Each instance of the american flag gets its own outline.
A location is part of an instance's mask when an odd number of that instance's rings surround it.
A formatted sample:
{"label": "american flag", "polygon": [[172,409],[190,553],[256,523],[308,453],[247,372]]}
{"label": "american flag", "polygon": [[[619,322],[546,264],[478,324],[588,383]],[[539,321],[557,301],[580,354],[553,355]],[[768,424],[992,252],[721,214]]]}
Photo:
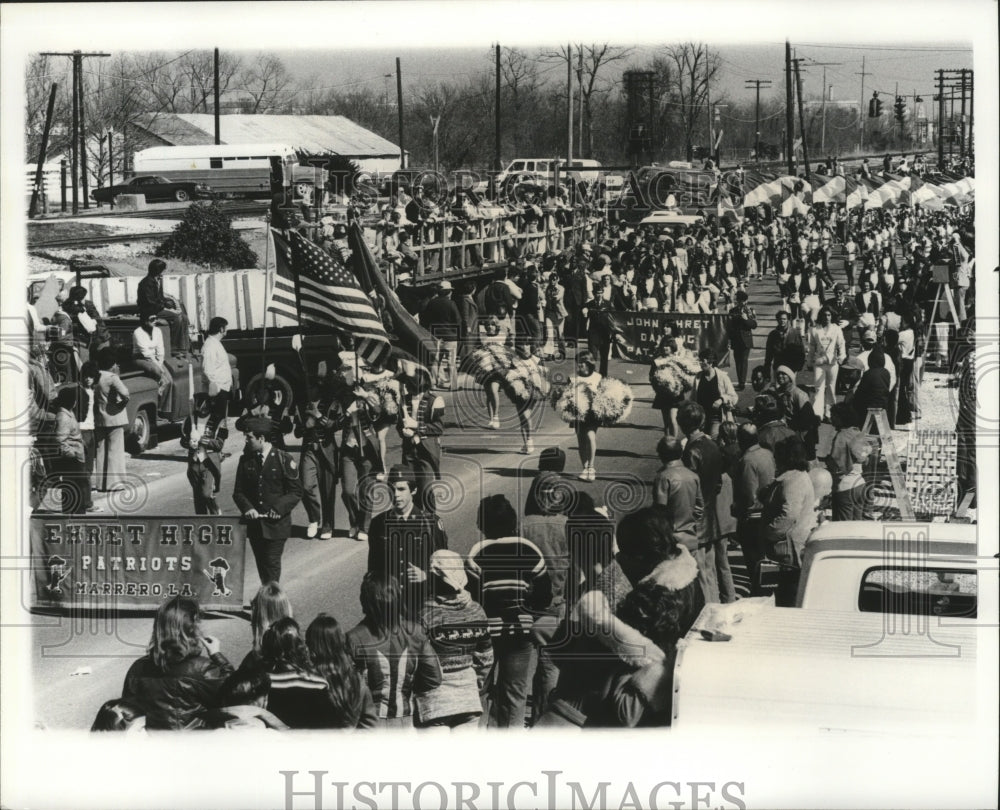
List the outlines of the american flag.
{"label": "american flag", "polygon": [[390,355],[391,347],[382,320],[369,297],[361,288],[356,278],[344,264],[297,232],[291,232],[289,239],[292,257],[291,271],[295,279],[298,302],[298,317],[301,322],[331,327],[336,330],[353,336],[358,354],[371,364],[383,365]]}
{"label": "american flag", "polygon": [[267,310],[273,313],[290,319],[297,322],[299,318],[295,287],[295,278],[292,269],[293,261],[291,247],[286,239],[282,236],[280,232],[272,228],[271,232],[275,249],[275,266],[276,270],[274,282],[271,292]]}

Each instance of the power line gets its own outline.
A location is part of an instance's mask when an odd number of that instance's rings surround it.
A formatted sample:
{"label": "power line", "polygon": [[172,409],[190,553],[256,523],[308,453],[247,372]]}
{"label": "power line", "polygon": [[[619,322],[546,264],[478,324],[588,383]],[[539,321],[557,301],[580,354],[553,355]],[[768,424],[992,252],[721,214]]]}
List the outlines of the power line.
{"label": "power line", "polygon": [[868,51],[928,52],[933,53],[955,52],[972,53],[973,48],[947,48],[925,47],[891,46],[867,46],[814,43],[798,43],[802,47],[814,47]]}

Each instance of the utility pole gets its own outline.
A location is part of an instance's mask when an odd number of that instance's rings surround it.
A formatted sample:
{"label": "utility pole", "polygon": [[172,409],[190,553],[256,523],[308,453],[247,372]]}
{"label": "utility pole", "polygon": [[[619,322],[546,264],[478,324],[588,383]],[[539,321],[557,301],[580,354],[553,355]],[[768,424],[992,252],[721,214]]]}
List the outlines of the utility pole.
{"label": "utility pole", "polygon": [[860,130],[860,143],[859,150],[863,151],[864,139],[864,124],[866,115],[864,108],[865,99],[864,90],[864,80],[866,75],[871,75],[865,72],[865,57],[863,54],[862,61],[862,70],[860,74],[854,74],[861,76],[861,89],[859,110]]}
{"label": "utility pole", "polygon": [[501,46],[497,43],[495,51],[495,133],[494,170],[498,172],[501,171],[501,63]]}
{"label": "utility pole", "polygon": [[711,106],[709,63],[710,60],[706,59],[705,71],[706,73],[706,107],[708,126],[708,143],[709,157],[712,157],[714,153],[713,149],[714,145],[713,118],[712,104]]}
{"label": "utility pole", "polygon": [[795,172],[794,143],[794,118],[791,67],[791,49],[790,42],[786,39],[785,58],[786,88],[786,151],[788,174],[794,176]]}
{"label": "utility pole", "polygon": [[214,48],[214,141],[215,145],[221,145],[220,126],[220,55],[219,48]]}
{"label": "utility pole", "polygon": [[[826,74],[826,66],[842,66],[843,63],[821,63],[810,59],[806,67],[823,67],[822,101],[821,105],[822,113],[821,144],[821,151],[825,151],[825,134],[826,112],[827,93]],[[799,89],[801,93],[801,83]],[[803,139],[806,137],[803,133]]]}
{"label": "utility pole", "polygon": [[570,166],[573,154],[573,109],[572,76],[572,46],[570,42],[567,46],[567,94],[568,116],[567,143],[567,168]]}
{"label": "utility pole", "polygon": [[79,150],[80,138],[79,105],[80,97],[78,93],[79,69],[79,64],[74,53],[72,57],[72,126],[71,141],[72,145],[71,156],[72,186],[72,212],[75,216],[79,211]]}
{"label": "utility pole", "polygon": [[965,117],[966,117],[966,75],[968,71],[963,68],[960,73],[961,89],[960,124],[960,159],[964,160],[966,156]]}
{"label": "utility pole", "polygon": [[825,152],[825,135],[826,113],[827,92],[826,79],[826,66],[823,69],[823,83],[822,112],[821,139],[821,152]]}
{"label": "utility pole", "polygon": [[578,64],[577,77],[579,96],[579,117],[578,140],[578,150],[581,158],[585,156],[584,141],[584,105],[583,82],[583,59],[584,51],[582,43],[578,48]]}
{"label": "utility pole", "polygon": [[944,172],[944,143],[943,130],[945,114],[944,109],[944,71],[940,69],[937,70],[938,93],[937,97],[938,103],[938,124],[936,133],[938,144],[938,171]]}
{"label": "utility pole", "polygon": [[[113,145],[114,127],[108,129],[108,151],[109,173],[109,189],[113,187],[114,183]],[[109,202],[111,210],[114,210],[115,205],[114,200],[114,194],[110,193]]]}
{"label": "utility pole", "polygon": [[82,170],[83,195],[85,208],[89,208],[88,180],[86,174],[86,159],[85,148],[86,140],[83,105],[84,99],[82,73],[83,58],[92,57],[111,57],[110,53],[91,52],[85,53],[78,50],[71,52],[44,52],[41,56],[70,56],[72,67],[72,98],[73,110],[71,139],[72,167],[72,188],[73,214],[79,213],[79,180],[78,171]]}
{"label": "utility pole", "polygon": [[811,171],[808,157],[806,131],[804,120],[804,114],[802,92],[802,86],[799,63],[801,60],[797,58],[793,60],[794,65],[797,94],[800,132],[802,140],[803,160],[805,168],[805,175],[807,180],[811,180]]}
{"label": "utility pole", "polygon": [[397,102],[398,124],[400,155],[400,164],[401,168],[406,168],[406,164],[404,140],[402,83],[401,76],[401,67],[400,58],[396,57]]}
{"label": "utility pole", "polygon": [[970,156],[974,156],[974,139],[973,134],[974,112],[974,71],[970,69],[968,72],[969,76],[969,83],[968,87],[969,97],[969,110],[968,133],[968,150]]}
{"label": "utility pole", "polygon": [[772,81],[757,79],[747,79],[745,82],[745,89],[749,89],[754,85],[756,90],[755,113],[755,157],[756,163],[760,164],[760,90],[761,86],[770,87]]}

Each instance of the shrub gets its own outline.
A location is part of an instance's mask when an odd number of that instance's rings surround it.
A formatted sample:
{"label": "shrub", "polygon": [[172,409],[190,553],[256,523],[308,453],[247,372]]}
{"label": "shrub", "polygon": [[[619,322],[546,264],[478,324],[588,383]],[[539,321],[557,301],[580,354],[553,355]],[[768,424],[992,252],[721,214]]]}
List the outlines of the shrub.
{"label": "shrub", "polygon": [[197,263],[234,269],[252,268],[257,266],[258,256],[233,228],[231,220],[216,201],[205,204],[194,204],[188,207],[183,219],[174,229],[172,234],[156,249],[155,256],[175,258]]}

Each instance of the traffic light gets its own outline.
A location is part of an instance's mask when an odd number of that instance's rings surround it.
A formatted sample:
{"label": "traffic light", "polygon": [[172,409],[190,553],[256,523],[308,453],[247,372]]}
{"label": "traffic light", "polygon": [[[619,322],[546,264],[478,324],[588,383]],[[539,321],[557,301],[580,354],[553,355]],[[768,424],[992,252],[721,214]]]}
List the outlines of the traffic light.
{"label": "traffic light", "polygon": [[878,98],[878,93],[876,90],[870,100],[868,117],[873,118],[881,116],[883,111],[882,106],[882,101]]}
{"label": "traffic light", "polygon": [[901,125],[905,123],[906,113],[906,104],[905,99],[901,96],[896,96],[894,106],[894,110],[896,121]]}

